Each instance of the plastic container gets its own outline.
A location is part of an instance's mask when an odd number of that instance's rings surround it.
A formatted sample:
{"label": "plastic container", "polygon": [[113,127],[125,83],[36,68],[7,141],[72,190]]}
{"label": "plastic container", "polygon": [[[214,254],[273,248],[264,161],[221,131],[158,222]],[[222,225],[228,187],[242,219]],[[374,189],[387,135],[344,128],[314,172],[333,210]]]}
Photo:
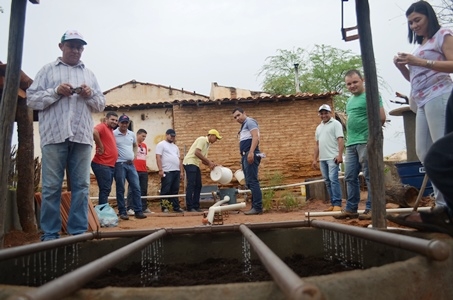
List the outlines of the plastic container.
{"label": "plastic container", "polygon": [[221,184],[227,184],[231,182],[233,175],[232,171],[228,168],[220,166],[217,166],[211,171],[210,176],[213,181],[218,182]]}
{"label": "plastic container", "polygon": [[[424,167],[421,162],[406,162],[404,163],[395,163],[396,168],[401,180],[403,184],[412,186],[420,190],[425,175],[425,171]],[[433,192],[432,183],[428,180],[427,184],[424,191],[423,196],[427,196]]]}
{"label": "plastic container", "polygon": [[245,183],[245,177],[243,171],[240,169],[238,170],[234,173],[234,176],[239,183],[239,184],[244,185]]}

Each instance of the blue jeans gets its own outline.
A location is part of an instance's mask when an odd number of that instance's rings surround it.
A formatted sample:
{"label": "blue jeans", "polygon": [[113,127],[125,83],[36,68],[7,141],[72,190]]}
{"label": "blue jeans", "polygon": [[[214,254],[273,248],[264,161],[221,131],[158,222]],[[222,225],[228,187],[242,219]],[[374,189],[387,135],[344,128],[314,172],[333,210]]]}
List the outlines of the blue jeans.
{"label": "blue jeans", "polygon": [[109,166],[103,165],[93,162],[91,162],[91,167],[95,175],[99,188],[99,195],[98,204],[104,204],[108,203],[108,198],[110,194],[113,180],[114,172],[114,168]]}
{"label": "blue jeans", "polygon": [[[164,172],[165,176],[161,178],[161,188],[160,195],[175,195],[179,193],[180,179],[180,171],[172,171],[168,172]],[[173,198],[168,198],[168,199],[172,204],[173,209],[176,210],[180,209],[180,206],[178,197],[171,197]],[[165,199],[161,197],[161,201]]]}
{"label": "blue jeans", "polygon": [[189,164],[184,166],[186,173],[187,180],[186,193],[186,208],[189,212],[192,209],[200,209],[200,196],[202,185],[200,168],[195,165]]}
{"label": "blue jeans", "polygon": [[132,204],[135,214],[139,214],[142,213],[142,209],[140,191],[139,181],[137,172],[133,164],[129,164],[125,162],[117,162],[115,165],[115,176],[114,174],[116,185],[116,193],[119,215],[126,215],[126,209],[124,196],[125,190],[125,181],[127,180],[129,184],[129,189],[133,190],[132,191]]}
{"label": "blue jeans", "polygon": [[254,162],[251,164],[248,163],[247,158],[248,152],[245,152],[241,159],[242,167],[244,173],[246,185],[251,191],[252,195],[252,208],[258,211],[262,211],[262,194],[259,181],[258,180],[258,169],[261,159],[262,158],[255,155],[259,152],[255,152],[254,158]]}
{"label": "blue jeans", "polygon": [[338,177],[339,166],[335,163],[333,159],[325,160],[320,161],[320,167],[325,183],[330,199],[332,206],[341,206],[342,200],[341,188]]}
{"label": "blue jeans", "polygon": [[[147,196],[148,184],[148,172],[138,172],[137,170],[139,180],[140,192],[141,197],[145,197]],[[132,201],[129,201],[129,199],[133,199],[132,196],[132,190],[129,185],[128,190],[127,199],[127,210],[132,209]],[[142,211],[145,211],[147,208],[147,199],[145,198],[141,198]]]}
{"label": "blue jeans", "polygon": [[350,146],[346,147],[345,179],[347,187],[347,192],[348,196],[346,206],[346,210],[352,212],[357,212],[359,201],[360,203],[360,193],[359,174],[362,169],[366,182],[368,191],[368,195],[366,203],[366,209],[371,210],[371,191],[369,179],[368,161],[367,154],[367,144],[357,144]]}
{"label": "blue jeans", "polygon": [[67,225],[67,230],[69,234],[74,235],[81,234],[87,231],[88,227],[88,204],[90,177],[91,145],[71,142],[67,139],[65,142],[56,144],[49,144],[42,147],[42,199],[40,225],[43,232],[41,239],[43,241],[55,239],[59,238],[59,234],[62,224],[60,213],[61,195],[65,168],[67,167],[70,180],[71,196],[71,202]]}
{"label": "blue jeans", "polygon": [[[417,108],[416,121],[416,129],[415,138],[417,155],[420,161],[424,163],[426,154],[431,147],[433,143],[441,138],[445,135],[446,110],[448,99],[450,95],[450,90],[447,93],[435,98],[424,105],[425,106]],[[446,206],[445,200],[443,195],[433,183],[433,185],[436,206]]]}

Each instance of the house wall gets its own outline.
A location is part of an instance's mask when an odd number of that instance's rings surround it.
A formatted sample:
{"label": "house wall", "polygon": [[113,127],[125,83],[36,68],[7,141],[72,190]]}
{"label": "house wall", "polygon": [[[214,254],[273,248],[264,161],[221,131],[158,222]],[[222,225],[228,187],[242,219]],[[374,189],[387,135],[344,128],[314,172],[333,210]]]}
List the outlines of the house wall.
{"label": "house wall", "polygon": [[[247,115],[257,120],[260,127],[261,138],[260,145],[260,150],[268,156],[262,160],[259,171],[260,180],[265,184],[269,183],[271,177],[278,173],[282,175],[284,184],[303,182],[306,178],[320,176],[320,171],[311,168],[315,143],[314,132],[320,121],[317,110],[321,104],[326,103],[332,106],[332,100],[319,99],[317,100],[309,100],[278,102],[261,102],[257,104],[241,104]],[[198,136],[206,135],[209,129],[214,128],[218,130],[223,138],[212,145],[210,148],[208,157],[215,162],[231,169],[233,173],[240,168],[240,159],[237,134],[241,126],[233,119],[232,112],[234,105],[221,103],[221,105],[191,106],[174,106],[174,122],[177,135],[177,143],[182,152],[186,152]],[[202,169],[203,185],[216,184],[210,180],[210,170],[204,165]],[[230,186],[238,186],[234,179]]]}
{"label": "house wall", "polygon": [[[129,83],[118,87],[106,93],[106,98],[108,105],[129,105],[141,103],[146,103],[161,102],[167,100],[171,101],[176,99],[180,100],[191,99],[203,99],[203,96],[193,94],[189,91],[183,91],[150,84],[136,83]],[[208,100],[208,97],[204,98]]]}

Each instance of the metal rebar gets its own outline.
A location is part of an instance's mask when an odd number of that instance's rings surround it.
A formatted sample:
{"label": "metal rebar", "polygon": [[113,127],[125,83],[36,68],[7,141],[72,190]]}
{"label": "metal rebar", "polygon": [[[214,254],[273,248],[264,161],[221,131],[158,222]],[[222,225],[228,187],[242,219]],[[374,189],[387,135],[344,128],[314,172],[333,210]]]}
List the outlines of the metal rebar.
{"label": "metal rebar", "polygon": [[142,238],[100,258],[58,278],[43,285],[35,290],[29,291],[15,297],[9,298],[13,300],[25,299],[36,300],[61,299],[80,289],[86,284],[114,266],[132,253],[136,252],[144,248],[148,245],[164,236],[167,232],[163,229],[148,236]]}
{"label": "metal rebar", "polygon": [[49,241],[20,246],[0,250],[0,261],[22,256],[37,252],[55,248],[67,245],[94,239],[95,237],[95,233],[85,233],[83,234],[66,237]]}
{"label": "metal rebar", "polygon": [[303,282],[299,276],[291,269],[263,242],[245,225],[240,225],[239,228],[243,235],[245,237],[259,257],[261,261],[275,282],[288,299],[323,299],[322,293],[315,285]]}
{"label": "metal rebar", "polygon": [[414,252],[435,260],[440,261],[446,260],[449,256],[450,252],[450,247],[445,242],[438,240],[427,240],[403,235],[399,235],[382,231],[341,224],[323,221],[313,220],[311,222],[311,226],[317,228],[330,230],[343,233],[376,242],[396,247]]}

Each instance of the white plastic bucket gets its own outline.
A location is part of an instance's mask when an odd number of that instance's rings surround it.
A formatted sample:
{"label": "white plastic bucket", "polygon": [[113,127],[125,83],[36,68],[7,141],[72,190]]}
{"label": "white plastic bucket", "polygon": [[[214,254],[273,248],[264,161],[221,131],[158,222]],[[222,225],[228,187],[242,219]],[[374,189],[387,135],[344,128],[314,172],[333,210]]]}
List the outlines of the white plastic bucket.
{"label": "white plastic bucket", "polygon": [[245,179],[243,171],[240,169],[238,170],[234,173],[234,176],[239,183],[239,184],[244,185],[245,183]]}
{"label": "white plastic bucket", "polygon": [[233,175],[232,171],[229,168],[218,166],[211,171],[210,176],[213,181],[218,182],[221,184],[227,184],[231,182]]}

